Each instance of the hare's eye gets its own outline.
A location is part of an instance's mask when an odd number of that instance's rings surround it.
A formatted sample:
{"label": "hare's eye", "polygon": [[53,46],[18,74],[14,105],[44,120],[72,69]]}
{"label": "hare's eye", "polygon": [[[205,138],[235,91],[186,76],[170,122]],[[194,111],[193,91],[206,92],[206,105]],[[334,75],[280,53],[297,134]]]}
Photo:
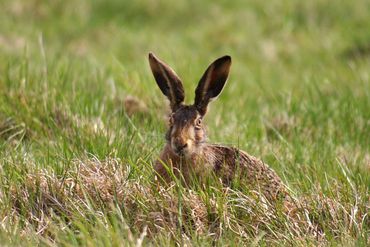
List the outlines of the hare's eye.
{"label": "hare's eye", "polygon": [[202,120],[201,118],[198,118],[195,123],[195,128],[200,129],[201,128]]}

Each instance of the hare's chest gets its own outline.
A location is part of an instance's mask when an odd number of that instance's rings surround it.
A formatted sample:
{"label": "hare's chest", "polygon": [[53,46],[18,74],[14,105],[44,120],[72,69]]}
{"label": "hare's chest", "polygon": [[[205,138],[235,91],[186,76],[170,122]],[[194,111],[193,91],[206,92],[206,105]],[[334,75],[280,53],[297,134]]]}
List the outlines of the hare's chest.
{"label": "hare's chest", "polygon": [[192,166],[193,166],[192,168],[197,175],[200,176],[206,176],[210,174],[213,170],[213,163],[208,161],[209,160],[204,159],[200,159],[193,162]]}
{"label": "hare's chest", "polygon": [[187,176],[188,177],[195,176],[198,178],[204,178],[211,174],[214,168],[213,163],[203,157],[191,157],[190,159],[184,160],[184,161],[180,169],[182,170],[182,174]]}

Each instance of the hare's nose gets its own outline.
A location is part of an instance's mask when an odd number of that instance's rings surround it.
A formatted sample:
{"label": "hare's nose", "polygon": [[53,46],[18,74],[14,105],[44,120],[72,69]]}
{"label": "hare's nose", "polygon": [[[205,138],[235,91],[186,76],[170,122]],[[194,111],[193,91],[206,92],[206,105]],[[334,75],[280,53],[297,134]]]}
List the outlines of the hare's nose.
{"label": "hare's nose", "polygon": [[177,142],[176,140],[174,147],[175,145],[175,151],[179,153],[180,152],[182,152],[186,147],[187,149],[188,144],[185,142],[186,143],[177,140]]}
{"label": "hare's nose", "polygon": [[181,151],[181,150],[185,149],[188,145],[186,142],[185,144],[178,146],[177,145],[177,149]]}

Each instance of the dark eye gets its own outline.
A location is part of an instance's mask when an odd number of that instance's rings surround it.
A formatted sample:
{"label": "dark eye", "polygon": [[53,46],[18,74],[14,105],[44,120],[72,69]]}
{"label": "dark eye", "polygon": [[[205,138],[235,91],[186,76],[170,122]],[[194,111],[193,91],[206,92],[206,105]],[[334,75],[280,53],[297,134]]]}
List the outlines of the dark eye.
{"label": "dark eye", "polygon": [[199,118],[197,119],[196,119],[195,123],[195,127],[196,129],[200,129],[202,124],[202,120],[203,119]]}

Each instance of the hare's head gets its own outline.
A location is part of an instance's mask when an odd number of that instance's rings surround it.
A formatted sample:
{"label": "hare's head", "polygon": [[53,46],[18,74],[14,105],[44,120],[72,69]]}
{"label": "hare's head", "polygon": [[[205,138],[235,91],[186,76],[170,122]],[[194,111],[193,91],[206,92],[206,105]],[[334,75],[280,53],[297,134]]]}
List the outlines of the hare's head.
{"label": "hare's head", "polygon": [[170,127],[166,136],[167,140],[170,144],[173,151],[180,156],[189,156],[200,151],[205,140],[205,131],[202,124],[202,119],[206,113],[209,102],[217,97],[221,92],[226,82],[231,64],[231,56],[225,56],[214,61],[207,69],[201,78],[195,91],[195,100],[193,105],[185,105],[184,102],[185,95],[183,86],[181,80],[171,68],[156,57],[150,52],[149,57],[150,66],[156,81],[163,94],[169,99],[172,112],[169,118],[169,123]]}

